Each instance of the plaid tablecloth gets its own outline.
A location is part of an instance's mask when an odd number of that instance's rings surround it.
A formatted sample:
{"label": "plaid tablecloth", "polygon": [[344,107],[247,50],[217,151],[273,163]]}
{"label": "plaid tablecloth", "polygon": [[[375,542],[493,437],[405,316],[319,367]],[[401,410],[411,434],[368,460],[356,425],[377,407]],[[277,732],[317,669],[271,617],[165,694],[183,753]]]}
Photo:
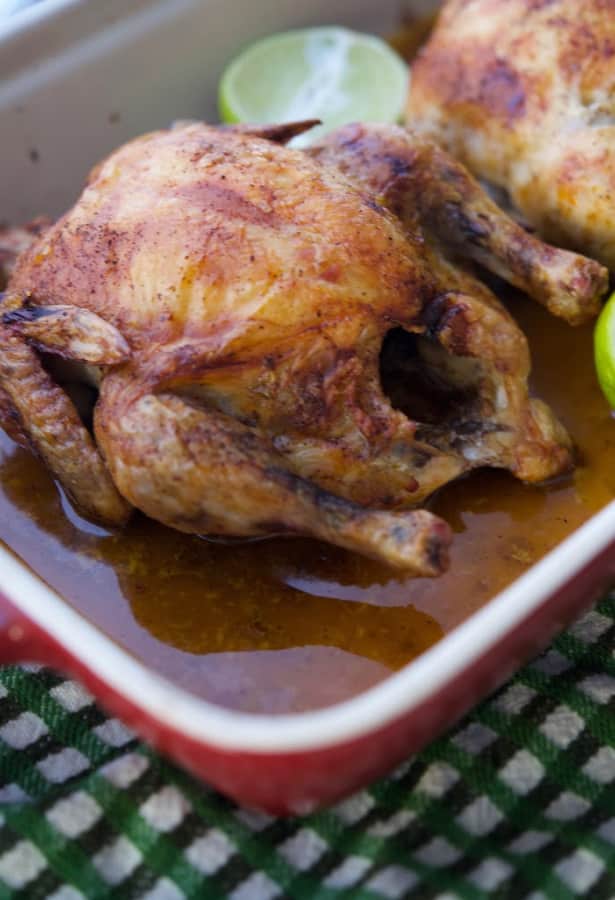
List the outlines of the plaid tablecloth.
{"label": "plaid tablecloth", "polygon": [[615,899],[615,595],[611,595],[450,733],[407,762],[391,776],[333,808],[302,819],[282,820],[243,810],[191,778],[137,741],[117,720],[107,718],[78,684],[46,669],[12,667],[0,671],[0,898],[147,898],[151,900],[230,897],[236,900],[268,900],[272,898],[400,898],[452,900],[571,898],[582,896],[596,900]]}

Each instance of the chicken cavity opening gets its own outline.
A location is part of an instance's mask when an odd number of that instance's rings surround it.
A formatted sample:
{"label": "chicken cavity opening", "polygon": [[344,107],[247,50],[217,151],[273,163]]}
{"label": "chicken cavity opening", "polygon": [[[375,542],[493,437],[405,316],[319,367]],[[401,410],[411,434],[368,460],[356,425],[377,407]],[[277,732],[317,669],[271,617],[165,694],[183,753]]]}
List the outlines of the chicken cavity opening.
{"label": "chicken cavity opening", "polygon": [[474,420],[479,407],[478,391],[481,377],[480,362],[466,357],[453,357],[443,348],[428,338],[408,332],[401,328],[395,328],[386,333],[380,353],[380,377],[382,389],[394,407],[431,433],[441,432],[449,434],[459,431],[463,424]]}

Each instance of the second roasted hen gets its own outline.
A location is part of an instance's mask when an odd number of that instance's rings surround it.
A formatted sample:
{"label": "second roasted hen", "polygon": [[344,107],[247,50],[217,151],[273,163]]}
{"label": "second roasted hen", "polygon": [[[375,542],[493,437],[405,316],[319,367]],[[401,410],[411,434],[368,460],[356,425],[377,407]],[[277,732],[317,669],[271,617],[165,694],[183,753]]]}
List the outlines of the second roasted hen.
{"label": "second roasted hen", "polygon": [[447,0],[430,39],[413,66],[407,120],[437,140],[478,175],[505,189],[518,211],[547,238],[582,251],[615,269],[615,0]]}
{"label": "second roasted hen", "polygon": [[[113,525],[123,522],[133,506],[170,526],[189,532],[245,536],[285,532],[310,534],[428,576],[444,567],[450,531],[440,519],[415,507],[437,488],[477,465],[503,466],[525,481],[541,481],[566,469],[571,461],[569,438],[544,404],[528,396],[529,355],[524,335],[488,288],[459,259],[473,258],[573,322],[594,315],[607,273],[592,261],[539,243],[499,212],[462,168],[434,146],[397,128],[354,126],[340,130],[307,153],[282,146],[298,127],[228,129],[192,122],[131,141],[95,168],[77,204],[10,263],[1,324],[0,391],[3,425],[38,453],[83,512]],[[58,358],[71,361],[72,379],[94,385],[98,393],[91,433],[62,386]]]}

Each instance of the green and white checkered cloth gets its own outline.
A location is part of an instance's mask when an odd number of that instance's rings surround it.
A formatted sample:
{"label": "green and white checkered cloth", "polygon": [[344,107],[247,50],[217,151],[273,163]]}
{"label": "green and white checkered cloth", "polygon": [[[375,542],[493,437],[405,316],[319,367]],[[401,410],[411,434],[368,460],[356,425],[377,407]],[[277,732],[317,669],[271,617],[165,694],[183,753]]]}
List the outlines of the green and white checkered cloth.
{"label": "green and white checkered cloth", "polygon": [[266,900],[273,897],[441,900],[574,898],[615,899],[615,594],[603,600],[545,653],[444,737],[408,761],[389,777],[333,808],[302,819],[282,820],[240,809],[156,755],[115,720],[106,717],[77,683],[36,666],[0,669],[0,898],[133,898],[168,900],[185,897]]}

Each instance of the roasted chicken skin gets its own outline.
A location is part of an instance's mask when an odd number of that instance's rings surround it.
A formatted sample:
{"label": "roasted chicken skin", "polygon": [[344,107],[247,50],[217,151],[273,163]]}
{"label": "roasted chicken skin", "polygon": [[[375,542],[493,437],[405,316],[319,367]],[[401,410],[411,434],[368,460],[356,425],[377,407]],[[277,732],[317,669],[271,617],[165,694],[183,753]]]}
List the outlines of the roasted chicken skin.
{"label": "roasted chicken skin", "polygon": [[407,112],[407,122],[437,140],[478,175],[507,190],[514,205],[544,238],[581,251],[615,270],[615,2],[611,0],[447,0],[430,39],[414,63]]}
{"label": "roasted chicken skin", "polygon": [[[282,146],[302,125],[237,130],[186,122],[127,143],[95,168],[77,204],[13,262],[1,309],[0,412],[6,429],[37,452],[84,514],[120,525],[134,506],[170,526],[188,532],[241,536],[292,533],[310,534],[422,575],[436,575],[445,565],[450,533],[447,525],[427,511],[412,509],[443,483],[480,464],[504,466],[526,481],[543,481],[570,466],[570,440],[545,405],[527,396],[529,358],[525,337],[492,293],[455,256],[471,255],[571,320],[592,314],[606,283],[603,269],[586,259],[541,244],[503,216],[462,168],[435,147],[399,128],[355,126],[337,132],[308,153]],[[73,378],[98,386],[91,434],[59,381],[58,358],[71,361]],[[397,410],[382,388],[381,377],[397,396]],[[425,411],[424,421],[414,419],[411,407],[418,402]]]}

